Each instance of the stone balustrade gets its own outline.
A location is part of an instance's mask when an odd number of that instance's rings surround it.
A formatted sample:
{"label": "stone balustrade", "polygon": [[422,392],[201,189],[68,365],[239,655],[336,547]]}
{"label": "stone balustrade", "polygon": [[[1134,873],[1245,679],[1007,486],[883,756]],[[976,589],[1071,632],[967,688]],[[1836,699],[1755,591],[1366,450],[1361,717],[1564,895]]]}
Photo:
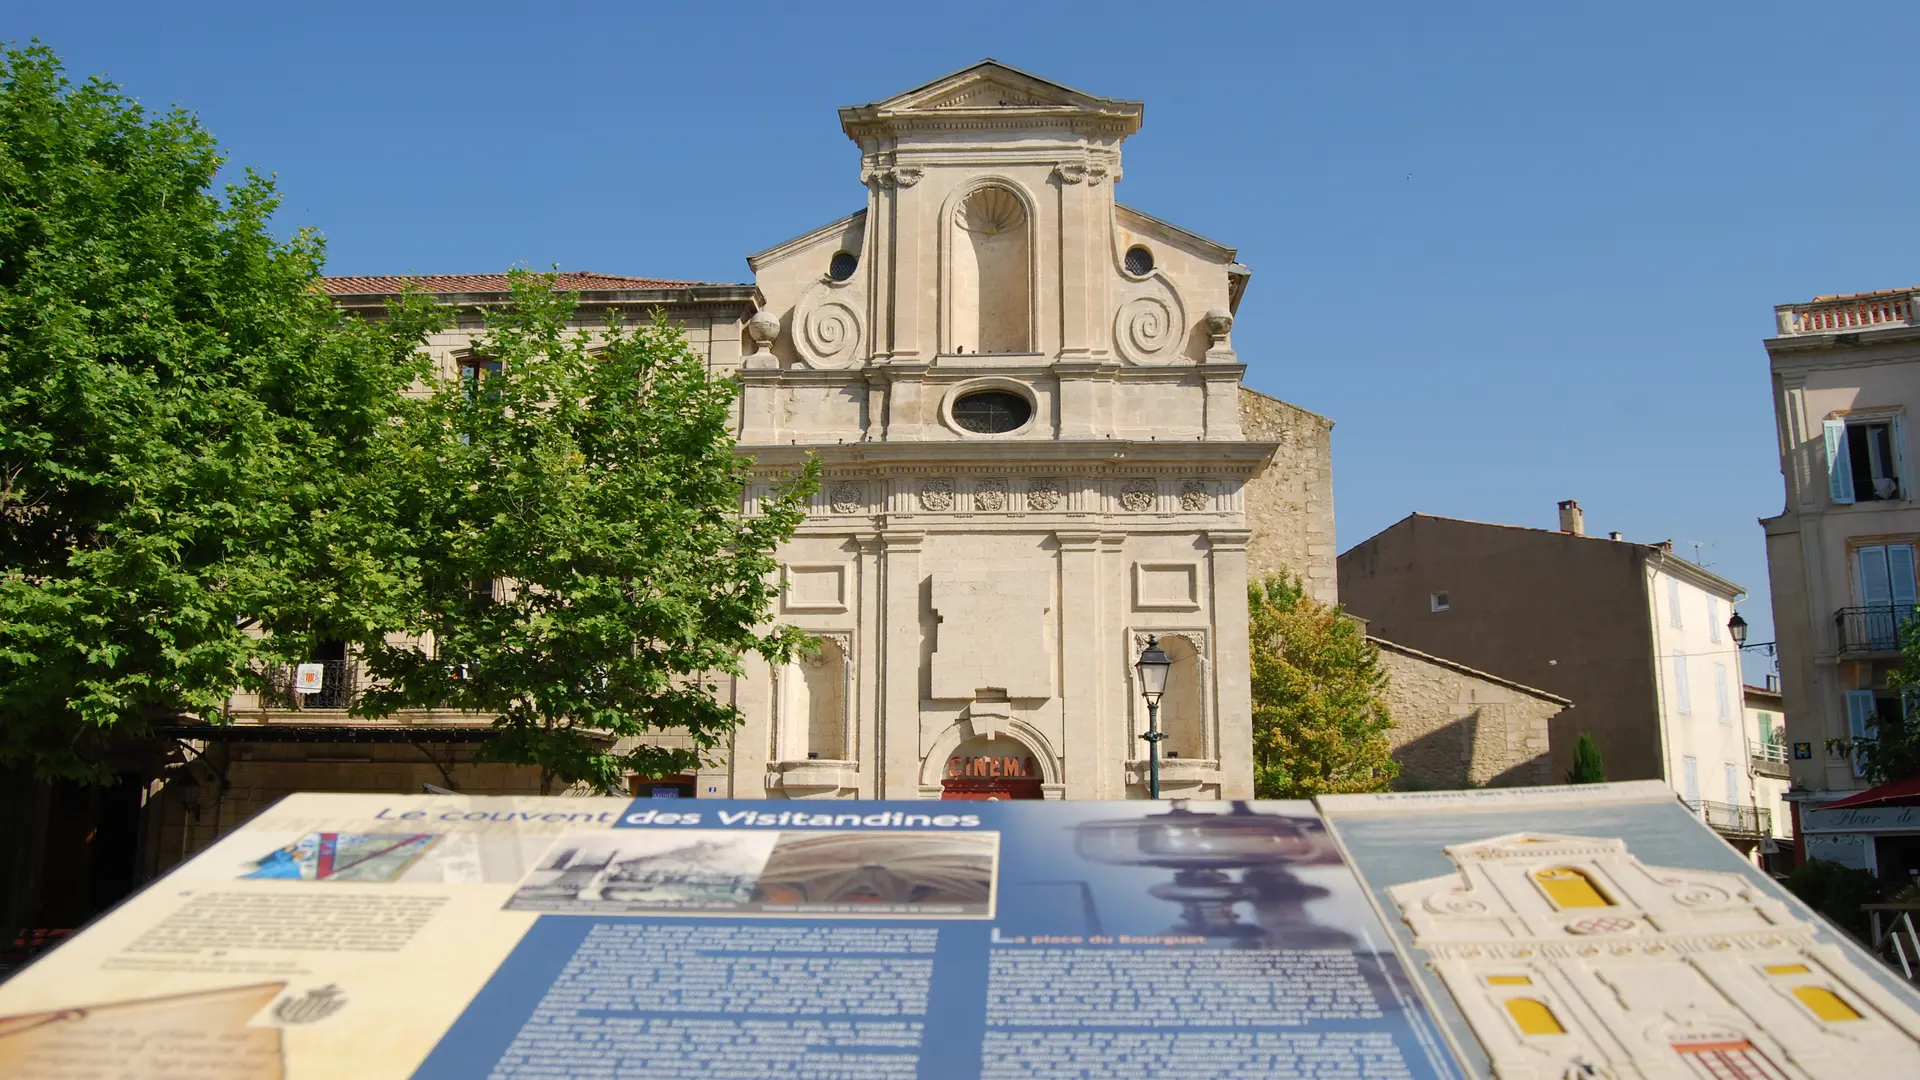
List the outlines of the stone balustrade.
{"label": "stone balustrade", "polygon": [[1853,332],[1863,330],[1915,326],[1914,314],[1920,290],[1889,290],[1880,292],[1837,297],[1818,298],[1806,303],[1781,305],[1775,308],[1779,335],[1786,336]]}

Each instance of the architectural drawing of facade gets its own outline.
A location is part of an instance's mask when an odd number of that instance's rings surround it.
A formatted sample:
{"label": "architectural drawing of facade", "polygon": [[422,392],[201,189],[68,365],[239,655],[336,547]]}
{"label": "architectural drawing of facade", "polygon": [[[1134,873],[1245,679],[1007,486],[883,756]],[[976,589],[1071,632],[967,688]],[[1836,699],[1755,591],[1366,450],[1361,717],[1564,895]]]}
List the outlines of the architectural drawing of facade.
{"label": "architectural drawing of facade", "polygon": [[1814,928],[1738,874],[1645,865],[1619,839],[1517,832],[1444,849],[1458,872],[1392,887],[1390,895],[1502,1080],[1841,1080],[1912,1075],[1920,1056],[1920,1019],[1836,947],[1816,941]]}

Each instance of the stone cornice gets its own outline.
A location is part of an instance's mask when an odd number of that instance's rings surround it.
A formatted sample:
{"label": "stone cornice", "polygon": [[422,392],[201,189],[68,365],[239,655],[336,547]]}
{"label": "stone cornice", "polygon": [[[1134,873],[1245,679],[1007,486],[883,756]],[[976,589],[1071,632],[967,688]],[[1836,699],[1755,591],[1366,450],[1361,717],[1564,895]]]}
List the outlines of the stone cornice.
{"label": "stone cornice", "polygon": [[740,445],[737,452],[753,460],[757,471],[793,470],[803,465],[809,457],[817,457],[828,470],[840,467],[989,470],[1009,475],[1098,474],[1118,475],[1171,468],[1227,473],[1262,469],[1280,447],[1281,443],[1244,441],[1032,440],[1015,439],[853,443],[841,444]]}

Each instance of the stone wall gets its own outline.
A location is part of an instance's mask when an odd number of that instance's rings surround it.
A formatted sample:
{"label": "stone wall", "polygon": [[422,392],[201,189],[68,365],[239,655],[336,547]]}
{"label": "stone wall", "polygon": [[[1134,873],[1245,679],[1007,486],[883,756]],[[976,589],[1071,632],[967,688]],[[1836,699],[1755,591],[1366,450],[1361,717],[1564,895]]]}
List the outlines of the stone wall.
{"label": "stone wall", "polygon": [[1338,601],[1330,438],[1334,421],[1243,386],[1240,391],[1241,422],[1246,440],[1280,444],[1265,472],[1245,486],[1246,517],[1252,533],[1248,554],[1248,575],[1253,581],[1286,569],[1304,577],[1309,595],[1328,604]]}
{"label": "stone wall", "polygon": [[1401,772],[1394,786],[1401,790],[1452,789],[1485,786],[1529,786],[1555,783],[1550,750],[1549,722],[1568,705],[1567,700],[1377,638],[1368,639],[1380,647],[1382,664],[1391,679],[1387,697],[1395,725],[1390,735]]}

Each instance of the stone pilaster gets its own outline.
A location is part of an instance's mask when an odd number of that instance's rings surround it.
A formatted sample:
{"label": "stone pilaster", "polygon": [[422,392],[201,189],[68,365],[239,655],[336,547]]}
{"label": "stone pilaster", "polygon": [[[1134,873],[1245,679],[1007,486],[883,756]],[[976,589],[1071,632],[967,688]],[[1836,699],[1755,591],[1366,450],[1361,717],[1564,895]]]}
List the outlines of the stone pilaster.
{"label": "stone pilaster", "polygon": [[1247,549],[1250,533],[1243,530],[1208,531],[1210,566],[1214,592],[1214,633],[1217,644],[1213,670],[1218,698],[1217,719],[1221,752],[1221,797],[1227,799],[1253,798],[1253,782],[1250,665],[1248,633],[1248,598]]}
{"label": "stone pilaster", "polygon": [[879,631],[879,670],[882,676],[880,709],[877,719],[876,786],[878,798],[918,799],[921,668],[921,559],[923,532],[889,532],[882,535],[881,616]]}
{"label": "stone pilaster", "polygon": [[1102,775],[1119,767],[1108,760],[1123,751],[1110,745],[1112,740],[1102,725],[1100,703],[1104,696],[1100,682],[1101,629],[1100,534],[1096,531],[1056,531],[1060,565],[1059,657],[1060,661],[1065,797],[1069,799],[1102,798]]}

